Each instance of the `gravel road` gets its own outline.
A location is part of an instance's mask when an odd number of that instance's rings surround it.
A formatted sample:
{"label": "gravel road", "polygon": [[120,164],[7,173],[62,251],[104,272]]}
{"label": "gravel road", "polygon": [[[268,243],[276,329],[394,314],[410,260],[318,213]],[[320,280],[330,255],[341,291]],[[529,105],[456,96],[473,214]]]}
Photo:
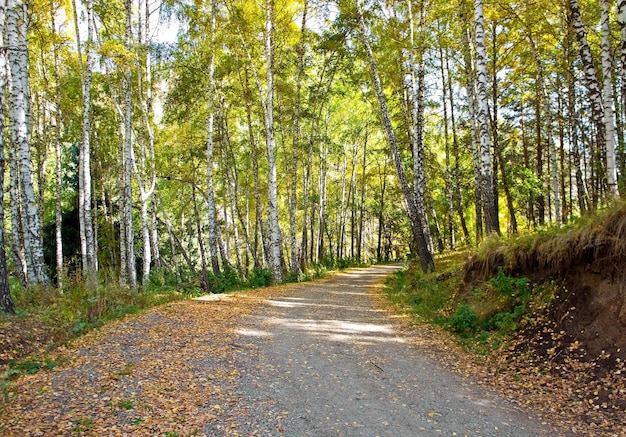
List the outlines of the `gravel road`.
{"label": "gravel road", "polygon": [[296,436],[522,436],[560,435],[534,415],[499,397],[494,393],[445,367],[431,344],[406,334],[389,315],[376,306],[370,288],[400,266],[377,266],[342,273],[328,281],[296,288],[280,297],[273,299],[245,319],[239,333],[255,351],[250,358],[255,371],[249,372],[239,381],[238,392],[242,399],[264,400],[284,416],[275,435]]}

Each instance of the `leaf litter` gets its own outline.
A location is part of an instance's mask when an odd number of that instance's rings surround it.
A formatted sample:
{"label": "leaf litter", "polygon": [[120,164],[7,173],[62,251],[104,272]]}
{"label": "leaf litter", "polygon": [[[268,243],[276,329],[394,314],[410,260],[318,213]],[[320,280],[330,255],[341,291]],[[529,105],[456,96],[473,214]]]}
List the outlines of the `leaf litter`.
{"label": "leaf litter", "polygon": [[[242,319],[260,308],[271,297],[276,297],[304,284],[292,284],[235,294],[230,298],[205,302],[189,301],[171,303],[109,324],[78,339],[53,353],[50,359],[64,362],[59,367],[21,377],[16,383],[6,388],[0,406],[0,436],[39,436],[62,435],[99,436],[180,436],[203,435],[246,436],[280,435],[287,412],[278,410],[275,401],[267,397],[247,398],[237,390],[238,382],[248,373],[254,374],[258,358],[255,346],[237,333]],[[486,361],[466,354],[446,334],[431,326],[413,326],[403,317],[389,313],[409,336],[423,344],[427,343],[437,361],[485,386],[495,386],[505,398],[539,413],[547,423],[574,435],[626,435],[625,415],[608,414],[603,407],[603,398],[609,396],[625,398],[623,368],[598,381],[589,381],[589,364],[565,360],[560,365],[561,372],[546,372],[544,367],[520,354],[514,357],[503,353],[499,360]],[[380,310],[390,311],[381,291],[374,289]],[[604,387],[614,387],[609,394]]]}

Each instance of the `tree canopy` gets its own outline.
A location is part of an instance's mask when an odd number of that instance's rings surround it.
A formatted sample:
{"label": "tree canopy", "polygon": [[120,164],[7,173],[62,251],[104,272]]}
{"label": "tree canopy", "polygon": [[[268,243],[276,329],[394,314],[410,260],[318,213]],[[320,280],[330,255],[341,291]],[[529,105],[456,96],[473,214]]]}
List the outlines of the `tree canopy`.
{"label": "tree canopy", "polygon": [[276,281],[295,280],[312,266],[416,257],[424,270],[435,269],[433,253],[477,244],[491,234],[513,234],[561,224],[602,207],[620,196],[624,188],[626,99],[626,2],[578,0],[519,2],[488,0],[333,0],[205,0],[31,1],[9,0],[0,4],[0,32],[6,50],[0,55],[2,142],[6,192],[0,244],[8,256],[0,256],[0,277],[13,276],[24,286],[50,282],[61,287],[67,274],[110,279],[134,288],[146,283],[156,268],[183,278],[194,278],[209,293],[213,277],[230,273],[244,279],[267,269]]}

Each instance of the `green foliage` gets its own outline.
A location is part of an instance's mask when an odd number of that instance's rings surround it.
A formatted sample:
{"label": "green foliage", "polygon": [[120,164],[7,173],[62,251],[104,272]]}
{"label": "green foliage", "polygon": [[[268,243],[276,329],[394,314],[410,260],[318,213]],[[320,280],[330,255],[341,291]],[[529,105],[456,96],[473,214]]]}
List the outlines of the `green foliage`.
{"label": "green foliage", "polygon": [[410,269],[398,271],[387,280],[387,294],[392,301],[402,307],[415,316],[421,321],[431,323],[445,323],[447,309],[452,301],[460,280],[460,263],[464,256],[461,252],[437,257],[436,264],[441,266],[436,273],[423,274],[416,265],[411,265]]}
{"label": "green foliage", "polygon": [[88,417],[79,417],[73,421],[74,425],[73,432],[79,434],[81,434],[89,431],[93,429],[94,425],[93,423],[93,419]]}
{"label": "green foliage", "polygon": [[527,278],[514,278],[506,275],[501,267],[498,270],[497,276],[490,278],[489,282],[495,290],[499,292],[503,296],[512,302],[519,303],[527,303],[530,297],[531,292]]}
{"label": "green foliage", "polygon": [[468,336],[476,331],[477,327],[477,321],[478,319],[476,313],[467,305],[460,305],[455,314],[451,317],[449,321],[450,325],[454,331],[462,336]]}
{"label": "green foliage", "polygon": [[438,272],[425,275],[414,265],[391,276],[387,281],[387,294],[391,301],[401,306],[421,322],[439,324],[459,336],[461,343],[479,352],[486,352],[497,347],[518,329],[520,323],[530,312],[530,306],[537,302],[539,307],[545,304],[546,294],[550,293],[551,288],[541,287],[532,288],[527,278],[517,278],[506,275],[503,269],[499,269],[497,274],[479,286],[475,286],[471,292],[460,293],[465,255],[449,254],[437,257],[436,264],[441,268]]}
{"label": "green foliage", "polygon": [[248,286],[252,289],[271,285],[273,277],[271,270],[266,268],[256,268],[258,269],[253,269],[250,273],[248,281]]}
{"label": "green foliage", "polygon": [[50,370],[56,367],[59,364],[47,359],[43,362],[41,362],[32,360],[28,360],[10,363],[9,366],[8,376],[13,377],[20,375],[25,375],[34,374],[38,372],[43,369],[46,370]]}
{"label": "green foliage", "polygon": [[223,293],[238,290],[244,288],[244,284],[236,270],[229,266],[227,266],[218,274],[214,274],[210,272],[207,272],[208,288],[211,293]]}
{"label": "green foliage", "polygon": [[134,408],[134,403],[133,401],[129,399],[125,399],[125,400],[120,401],[117,403],[117,407],[125,410],[129,410],[133,408]]}

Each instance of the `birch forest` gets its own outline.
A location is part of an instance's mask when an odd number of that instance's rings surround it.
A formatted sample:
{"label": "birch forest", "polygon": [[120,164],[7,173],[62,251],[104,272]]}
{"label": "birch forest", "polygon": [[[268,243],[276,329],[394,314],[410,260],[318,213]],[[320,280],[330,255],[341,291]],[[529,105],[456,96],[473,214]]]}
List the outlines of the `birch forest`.
{"label": "birch forest", "polygon": [[167,274],[181,281],[195,281],[204,292],[214,292],[215,278],[229,276],[243,280],[266,274],[275,283],[302,279],[315,266],[333,267],[413,257],[425,271],[437,270],[434,254],[479,244],[494,233],[505,236],[560,226],[603,207],[621,197],[626,161],[626,0],[451,0],[0,0],[0,179],[3,183],[0,234],[0,302],[6,311],[13,312],[9,286],[46,286],[62,288],[73,277],[141,290],[154,274]]}

